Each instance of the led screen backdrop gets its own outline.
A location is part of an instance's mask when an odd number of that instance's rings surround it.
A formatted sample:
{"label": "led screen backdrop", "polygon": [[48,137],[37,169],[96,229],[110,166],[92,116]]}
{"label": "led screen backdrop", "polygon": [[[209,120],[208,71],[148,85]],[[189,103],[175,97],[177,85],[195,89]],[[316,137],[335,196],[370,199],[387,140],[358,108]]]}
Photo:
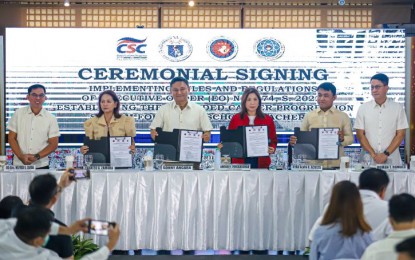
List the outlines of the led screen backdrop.
{"label": "led screen backdrop", "polygon": [[405,39],[403,30],[349,30],[315,29],[300,30],[288,29],[232,29],[49,29],[15,28],[6,30],[6,121],[11,117],[16,108],[27,104],[25,97],[28,85],[39,83],[46,86],[48,99],[45,106],[57,117],[62,132],[73,133],[83,133],[83,122],[97,111],[97,99],[100,92],[112,88],[121,98],[122,112],[135,117],[138,130],[147,131],[158,107],[171,100],[168,83],[175,76],[183,76],[189,79],[191,86],[190,99],[204,106],[208,112],[215,130],[228,123],[232,115],[240,110],[240,97],[245,87],[256,87],[262,95],[263,110],[274,118],[278,132],[291,131],[295,126],[299,126],[304,114],[316,107],[315,89],[320,83],[328,81],[337,85],[338,96],[336,104],[339,109],[346,112],[353,120],[360,104],[371,99],[369,80],[374,73],[383,72],[390,76],[390,96],[399,102],[404,102],[405,84]]}

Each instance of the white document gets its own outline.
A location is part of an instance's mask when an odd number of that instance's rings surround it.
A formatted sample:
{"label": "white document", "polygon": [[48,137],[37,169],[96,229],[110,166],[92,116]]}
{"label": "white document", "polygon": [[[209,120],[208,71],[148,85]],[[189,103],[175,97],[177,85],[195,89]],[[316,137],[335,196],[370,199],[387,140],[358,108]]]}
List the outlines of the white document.
{"label": "white document", "polygon": [[180,154],[179,161],[196,162],[201,162],[202,148],[202,138],[203,132],[199,131],[181,130],[180,133]]}
{"label": "white document", "polygon": [[339,159],[339,143],[338,145],[339,139],[339,128],[320,128],[319,130],[318,151],[318,158],[319,160],[323,159]]}
{"label": "white document", "polygon": [[132,157],[130,151],[130,147],[132,144],[132,137],[128,136],[126,137],[109,137],[110,145],[110,156],[111,160],[110,162],[112,167],[120,167],[131,168],[132,166]]}
{"label": "white document", "polygon": [[258,157],[269,156],[268,149],[269,145],[268,140],[268,127],[266,126],[247,126],[245,129],[246,140],[247,152],[247,157]]}

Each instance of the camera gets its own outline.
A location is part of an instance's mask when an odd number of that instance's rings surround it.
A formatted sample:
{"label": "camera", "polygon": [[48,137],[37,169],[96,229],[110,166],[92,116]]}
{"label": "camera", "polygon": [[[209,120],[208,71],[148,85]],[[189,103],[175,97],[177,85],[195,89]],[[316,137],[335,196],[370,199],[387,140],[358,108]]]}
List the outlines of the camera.
{"label": "camera", "polygon": [[76,168],[74,169],[70,169],[69,172],[75,175],[70,178],[72,180],[85,179],[89,179],[90,177],[90,173],[89,169]]}
{"label": "camera", "polygon": [[102,235],[107,236],[108,234],[108,230],[110,226],[115,227],[116,223],[114,222],[105,221],[97,220],[89,220],[88,223],[88,233],[98,235]]}

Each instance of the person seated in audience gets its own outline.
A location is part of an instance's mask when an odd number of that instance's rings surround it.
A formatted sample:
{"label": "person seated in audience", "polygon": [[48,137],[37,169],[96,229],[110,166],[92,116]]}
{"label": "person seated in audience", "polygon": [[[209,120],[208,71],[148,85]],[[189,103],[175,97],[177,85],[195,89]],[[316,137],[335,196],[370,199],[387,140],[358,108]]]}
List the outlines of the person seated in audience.
{"label": "person seated in audience", "polygon": [[[385,223],[388,218],[388,204],[385,200],[385,193],[389,182],[389,178],[386,172],[381,169],[369,168],[362,172],[359,177],[359,190],[363,205],[365,219],[372,229],[372,235],[374,240],[378,240],[386,237],[390,233],[392,229],[389,223]],[[309,239],[311,242],[315,231],[321,223],[322,217],[318,217],[309,234]],[[328,204],[323,212],[323,216],[327,209]]]}
{"label": "person seated in audience", "polygon": [[349,181],[342,181],[334,185],[329,205],[323,217],[321,224],[315,232],[311,246],[310,256],[309,260],[328,259],[358,259],[363,255],[364,251],[373,241],[370,233],[371,228],[365,220],[363,213],[363,207],[360,195],[356,185]]}
{"label": "person seated in audience", "polygon": [[[50,237],[57,234],[66,235],[70,235],[80,231],[87,232],[87,219],[77,221],[69,227],[63,227],[51,222],[53,219],[47,209],[35,206],[18,209],[17,218],[10,218],[6,220],[0,219],[0,259],[18,259],[45,260],[62,259],[54,252],[41,246],[46,244]],[[115,246],[118,241],[120,232],[118,226],[119,225],[109,228],[108,241],[107,245],[92,253],[85,256],[81,259],[98,260],[107,259],[110,252]]]}
{"label": "person seated in audience", "polygon": [[6,219],[11,217],[12,213],[16,207],[23,205],[24,205],[23,201],[18,197],[16,196],[11,195],[4,197],[0,202],[0,219]]}
{"label": "person seated in audience", "polygon": [[400,242],[407,238],[415,236],[415,197],[407,193],[403,193],[392,197],[389,202],[389,220],[394,231],[386,238],[370,245],[364,253],[361,259],[364,260],[384,260],[397,259],[397,254],[395,251],[395,246]]}
{"label": "person seated in audience", "polygon": [[[125,116],[127,115],[120,114],[120,102],[118,97],[114,91],[110,90],[107,90],[100,93],[98,100],[98,104],[99,110],[95,117],[88,119],[84,124],[85,135],[91,139],[99,139],[103,137],[116,136],[132,136],[132,145],[129,147],[132,153],[135,153],[135,146],[134,139],[136,135],[135,121],[133,117]],[[84,145],[80,150],[82,154],[86,154],[89,150],[89,147]]]}
{"label": "person seated in audience", "polygon": [[[53,175],[49,174],[44,174],[36,176],[31,182],[29,186],[30,202],[28,203],[32,206],[36,206],[41,207],[46,209],[52,219],[52,221],[62,226],[66,226],[64,223],[55,218],[54,213],[50,210],[55,204],[58,200],[61,194],[64,190],[67,187],[73,182],[70,177],[74,176],[67,169],[61,177],[59,183]],[[65,258],[73,257],[73,247],[72,240],[70,236],[62,235],[57,235],[50,238],[44,246],[44,247],[49,249],[57,253],[60,257]]]}
{"label": "person seated in audience", "polygon": [[411,237],[403,241],[396,245],[396,251],[398,254],[398,260],[415,260],[415,237]]}
{"label": "person seated in audience", "polygon": [[[268,136],[269,140],[268,153],[272,154],[275,152],[277,144],[276,128],[273,120],[270,116],[263,113],[261,106],[261,98],[259,92],[254,88],[250,87],[245,89],[241,99],[241,112],[236,114],[232,117],[228,127],[229,130],[234,130],[241,126],[253,126],[266,125],[268,128]],[[271,161],[269,155],[264,157],[246,158],[232,158],[232,163],[240,163],[238,164],[249,163],[251,166],[251,168],[268,168]],[[223,148],[222,144],[218,144],[219,149]]]}

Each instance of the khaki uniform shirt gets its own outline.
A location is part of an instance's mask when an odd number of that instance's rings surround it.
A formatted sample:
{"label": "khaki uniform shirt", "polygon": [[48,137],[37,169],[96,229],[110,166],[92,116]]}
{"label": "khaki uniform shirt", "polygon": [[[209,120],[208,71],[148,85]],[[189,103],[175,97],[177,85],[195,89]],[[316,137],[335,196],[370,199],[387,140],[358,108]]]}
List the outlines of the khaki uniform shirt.
{"label": "khaki uniform shirt", "polygon": [[136,135],[136,131],[134,118],[123,115],[119,118],[112,117],[109,126],[107,126],[104,116],[98,117],[93,117],[85,121],[84,125],[85,135],[92,139],[99,139],[102,137],[107,137],[109,132],[109,136],[130,136],[134,138]]}
{"label": "khaki uniform shirt", "polygon": [[[301,127],[301,131],[309,131],[313,128],[338,128],[344,132],[344,139],[340,147],[340,157],[344,155],[344,151],[343,147],[352,144],[354,140],[351,124],[351,120],[346,113],[340,111],[333,106],[325,112],[318,108],[306,114],[302,122]],[[339,167],[340,163],[340,160],[323,160],[318,162],[323,164],[323,168],[334,167]]]}

